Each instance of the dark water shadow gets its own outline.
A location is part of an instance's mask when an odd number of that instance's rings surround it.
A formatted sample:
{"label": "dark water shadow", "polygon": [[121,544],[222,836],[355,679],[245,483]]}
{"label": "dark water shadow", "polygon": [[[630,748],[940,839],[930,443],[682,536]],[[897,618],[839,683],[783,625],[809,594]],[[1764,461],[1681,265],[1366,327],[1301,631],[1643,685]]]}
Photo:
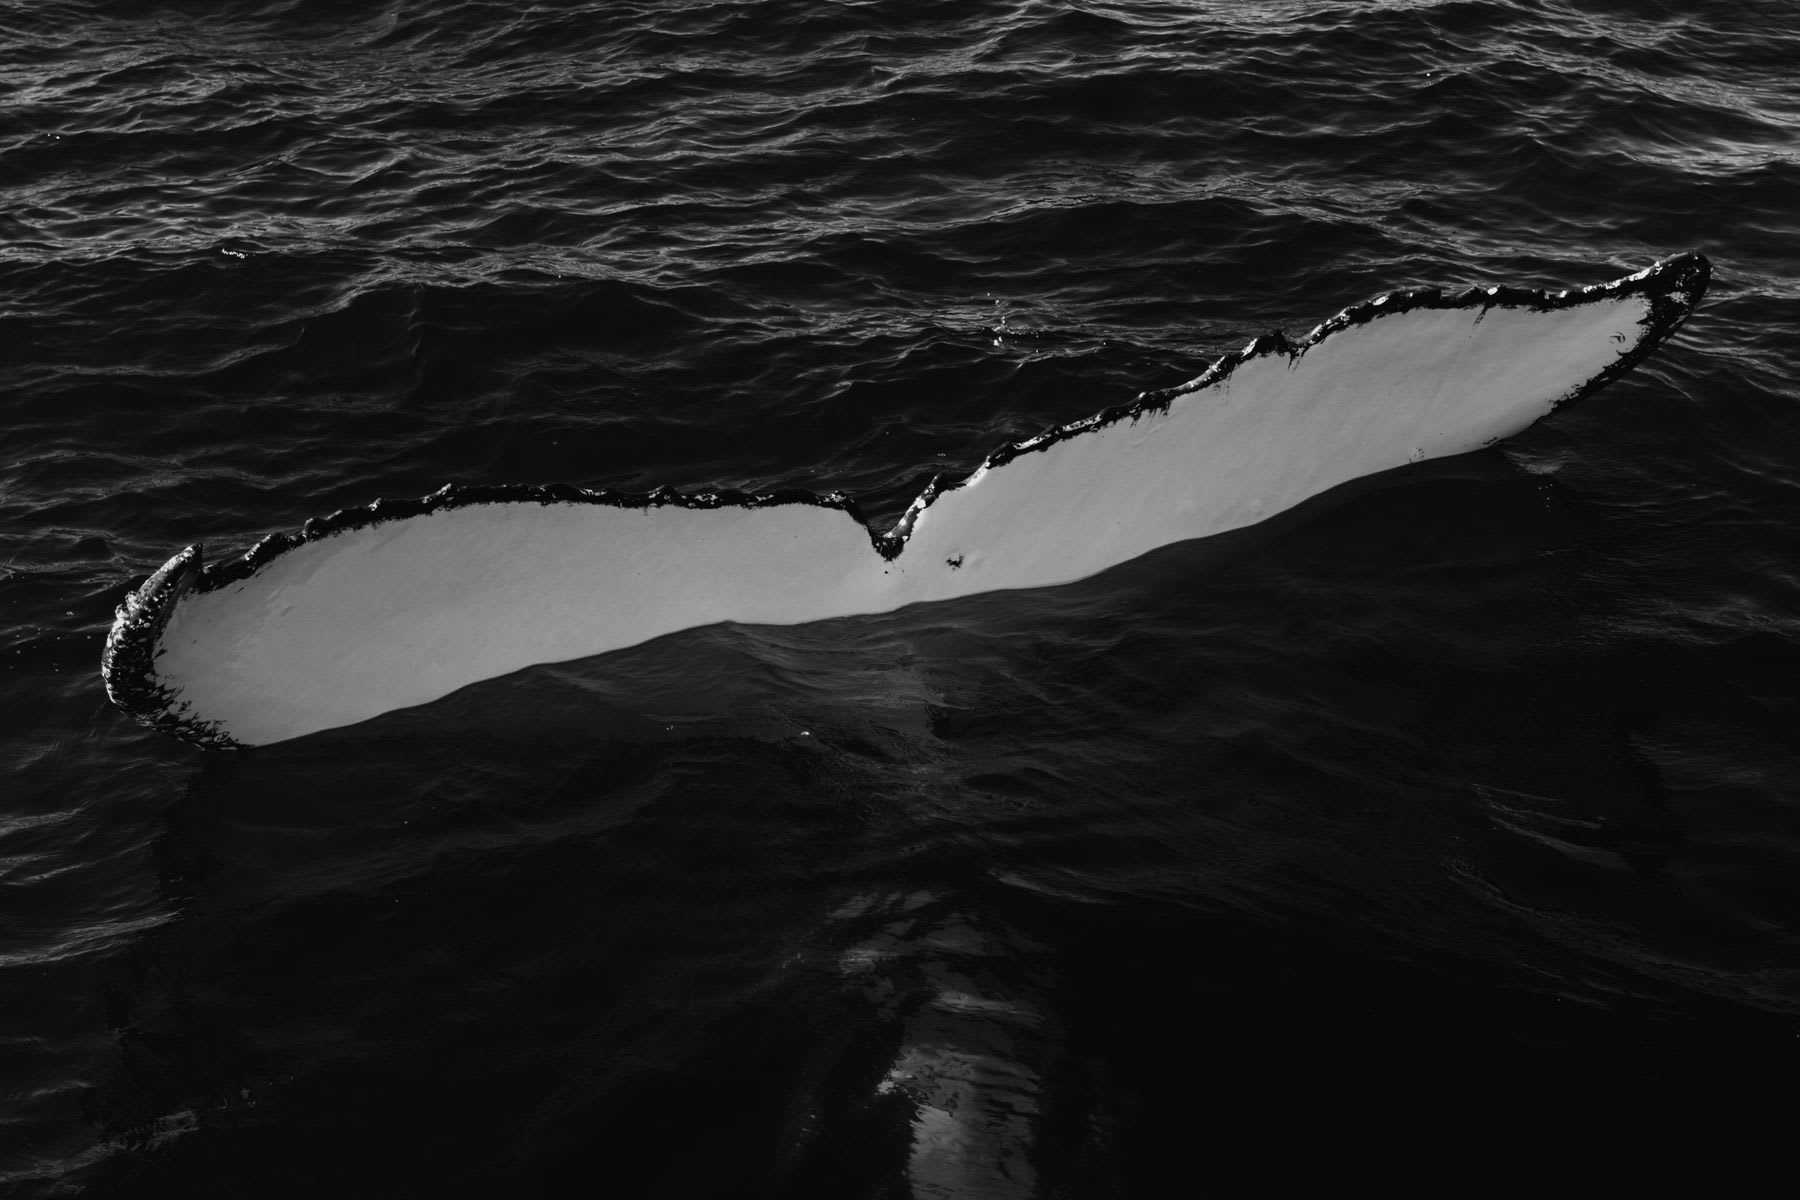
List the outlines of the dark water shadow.
{"label": "dark water shadow", "polygon": [[537,668],[353,728],[208,760],[170,808],[156,863],[179,918],[150,938],[114,991],[121,1062],[94,1094],[93,1118],[125,1147],[96,1174],[96,1194],[440,1196],[612,1184],[693,1196],[995,1195],[1155,1196],[1204,1165],[1217,1191],[1391,1157],[1397,1140],[1546,1161],[1570,1136],[1643,1139],[1672,1126],[1757,1116],[1738,1087],[1792,1067],[1786,1019],[1730,993],[1736,974],[1704,948],[1735,931],[1689,903],[1667,873],[1690,836],[1641,747],[1656,732],[1632,688],[1645,670],[1628,646],[1570,647],[1565,622],[1583,603],[1579,535],[1554,484],[1480,454],[1374,479],[1250,531],[1166,549],[1087,583],[794,629],[715,627],[580,663]]}

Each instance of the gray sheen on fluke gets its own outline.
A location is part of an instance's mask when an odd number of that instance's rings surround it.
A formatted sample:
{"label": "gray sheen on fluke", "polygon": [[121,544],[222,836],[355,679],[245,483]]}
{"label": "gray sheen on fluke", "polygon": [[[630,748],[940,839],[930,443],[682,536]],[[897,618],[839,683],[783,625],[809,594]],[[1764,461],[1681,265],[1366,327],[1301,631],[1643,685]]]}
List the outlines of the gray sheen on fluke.
{"label": "gray sheen on fluke", "polygon": [[343,726],[530,666],[622,649],[679,630],[724,622],[787,624],[887,611],[914,603],[1078,581],[1164,545],[1251,525],[1336,485],[1405,463],[1483,448],[1602,388],[1649,355],[1694,309],[1710,280],[1708,260],[1689,251],[1607,284],[1556,292],[1499,287],[1392,292],[1339,313],[1296,342],[1266,334],[1188,382],[998,450],[963,480],[930,485],[890,532],[872,531],[842,494],[600,493],[568,485],[445,488],[419,500],[384,500],[307,521],[298,532],[273,534],[236,559],[207,564],[198,545],[182,550],[123,601],[101,663],[109,697],[135,718],[203,746],[260,745]]}

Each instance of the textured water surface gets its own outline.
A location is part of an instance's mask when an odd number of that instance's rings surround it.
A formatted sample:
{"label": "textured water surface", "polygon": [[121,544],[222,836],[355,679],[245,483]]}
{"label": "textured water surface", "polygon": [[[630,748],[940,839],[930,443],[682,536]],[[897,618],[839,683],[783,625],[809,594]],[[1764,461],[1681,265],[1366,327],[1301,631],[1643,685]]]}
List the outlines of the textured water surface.
{"label": "textured water surface", "polygon": [[[1796,939],[1800,401],[1800,18],[1788,3],[1460,0],[1444,3],[204,3],[0,5],[0,705],[7,719],[0,812],[0,1181],[19,1196],[394,1197],[626,1190],[677,1196],[1141,1196],[1253,1190],[1283,1179],[1425,1180],[1442,1193],[1499,1167],[1655,1179],[1670,1153],[1700,1151],[1723,1180],[1780,1124],[1800,1042]],[[479,686],[427,708],[252,753],[201,753],[131,724],[105,704],[96,662],[114,604],[176,548],[198,540],[220,555],[340,506],[462,483],[846,489],[883,525],[938,471],[966,470],[995,446],[1178,380],[1272,326],[1298,333],[1346,304],[1407,284],[1592,284],[1692,245],[1714,260],[1713,292],[1680,336],[1630,378],[1502,448],[1387,475],[1245,533],[1170,548],[1087,583],[799,628],[712,628]]]}

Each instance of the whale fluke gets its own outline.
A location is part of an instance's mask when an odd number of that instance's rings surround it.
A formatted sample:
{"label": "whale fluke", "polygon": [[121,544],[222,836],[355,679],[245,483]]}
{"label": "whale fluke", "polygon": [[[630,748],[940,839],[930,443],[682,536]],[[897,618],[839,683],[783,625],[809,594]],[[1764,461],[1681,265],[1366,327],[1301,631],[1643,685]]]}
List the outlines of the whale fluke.
{"label": "whale fluke", "polygon": [[233,561],[206,563],[199,546],[185,548],[124,599],[108,638],[101,667],[110,698],[135,718],[203,746],[259,745],[350,724],[531,665],[618,650],[679,630],[723,622],[787,624],[892,610],[913,603],[1077,581],[1164,545],[1247,526],[1346,481],[1418,460],[1480,449],[1603,387],[1642,360],[1688,316],[1708,286],[1710,264],[1691,251],[1607,284],[1556,292],[1499,287],[1391,292],[1329,318],[1295,344],[1276,331],[1221,359],[1195,379],[998,450],[963,480],[931,485],[890,532],[872,531],[843,495],[706,492],[632,495],[561,485],[446,488],[418,500],[379,500],[270,536]]}

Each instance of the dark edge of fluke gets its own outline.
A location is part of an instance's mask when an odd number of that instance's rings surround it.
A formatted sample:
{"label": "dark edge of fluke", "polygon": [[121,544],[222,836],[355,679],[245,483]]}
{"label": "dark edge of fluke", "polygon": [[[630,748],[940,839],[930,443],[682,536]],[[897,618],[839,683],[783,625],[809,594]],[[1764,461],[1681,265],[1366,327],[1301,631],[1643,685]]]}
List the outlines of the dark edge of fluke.
{"label": "dark edge of fluke", "polygon": [[154,668],[154,658],[161,634],[175,606],[196,584],[203,572],[201,547],[194,545],[183,549],[149,577],[143,585],[128,594],[118,608],[104,646],[101,662],[103,680],[110,701],[141,723],[208,749],[238,745],[213,724],[182,716],[185,705],[159,683]]}
{"label": "dark edge of fluke", "polygon": [[916,520],[940,496],[962,486],[976,475],[1078,435],[1167,410],[1174,399],[1223,382],[1247,361],[1277,354],[1295,360],[1336,332],[1418,309],[1524,308],[1545,312],[1571,308],[1600,298],[1644,293],[1650,301],[1647,336],[1603,370],[1554,404],[1552,414],[1601,390],[1642,361],[1675,332],[1704,296],[1710,282],[1711,264],[1701,252],[1691,250],[1666,258],[1635,274],[1604,283],[1558,291],[1501,286],[1472,286],[1449,295],[1434,287],[1387,292],[1325,319],[1297,344],[1276,329],[1219,358],[1197,377],[1175,387],[1142,392],[1132,401],[998,449],[967,474],[950,483],[936,476],[887,534],[870,529],[855,501],[841,493],[822,494],[796,489],[764,493],[718,490],[688,493],[659,489],[646,493],[588,489],[569,484],[448,485],[418,499],[382,499],[307,520],[299,530],[271,533],[237,558],[206,564],[200,545],[188,546],[124,598],[107,638],[101,662],[106,691],[114,704],[138,721],[207,749],[239,746],[213,724],[182,716],[180,703],[157,680],[153,662],[159,638],[172,610],[189,590],[208,592],[241,581],[290,549],[344,532],[435,512],[492,503],[579,503],[625,508],[671,506],[693,509],[754,508],[801,504],[841,510],[864,526],[877,553],[891,562],[903,551]]}

